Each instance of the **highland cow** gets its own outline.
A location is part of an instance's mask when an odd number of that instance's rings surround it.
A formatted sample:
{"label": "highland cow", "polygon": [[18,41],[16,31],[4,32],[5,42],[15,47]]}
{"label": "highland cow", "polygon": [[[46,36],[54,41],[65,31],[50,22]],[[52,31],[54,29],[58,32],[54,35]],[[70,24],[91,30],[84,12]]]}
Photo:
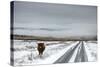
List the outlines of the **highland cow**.
{"label": "highland cow", "polygon": [[37,49],[40,57],[41,56],[42,56],[45,49],[45,44],[43,43],[38,43]]}

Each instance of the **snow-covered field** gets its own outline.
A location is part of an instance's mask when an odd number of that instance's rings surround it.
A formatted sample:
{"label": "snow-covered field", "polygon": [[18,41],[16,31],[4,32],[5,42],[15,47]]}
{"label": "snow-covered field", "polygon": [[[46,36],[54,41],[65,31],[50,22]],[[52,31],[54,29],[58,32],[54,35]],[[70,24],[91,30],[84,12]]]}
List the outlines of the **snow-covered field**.
{"label": "snow-covered field", "polygon": [[[64,55],[66,51],[67,51],[75,46],[76,46],[76,44],[80,41],[44,41],[44,42],[46,45],[47,43],[46,48],[42,57],[41,58],[38,54],[37,47],[37,41],[33,40],[27,40],[29,41],[21,40],[14,40],[14,63],[15,67],[17,65],[29,65],[44,64],[52,64],[63,55]],[[86,51],[88,57],[88,61],[96,61],[96,60],[97,56],[96,58],[97,53],[96,48],[97,50],[97,45],[96,43],[88,42],[83,42],[87,45],[85,45]],[[71,61],[74,60],[78,50],[78,46],[76,50],[75,50],[73,55],[69,62],[73,62]]]}
{"label": "snow-covered field", "polygon": [[97,59],[97,42],[96,41],[94,42],[90,42],[92,41],[84,43],[86,44],[85,49],[86,47],[86,51],[88,55],[88,61],[96,61]]}

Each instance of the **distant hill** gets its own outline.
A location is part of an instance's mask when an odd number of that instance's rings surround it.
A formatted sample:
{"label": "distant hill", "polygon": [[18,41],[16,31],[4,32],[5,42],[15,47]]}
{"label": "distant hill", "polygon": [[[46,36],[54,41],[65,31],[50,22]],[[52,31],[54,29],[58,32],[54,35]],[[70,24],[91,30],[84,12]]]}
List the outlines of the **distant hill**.
{"label": "distant hill", "polygon": [[83,40],[97,40],[97,37],[96,36],[92,37],[77,37],[79,36],[73,37],[67,37],[61,38],[55,37],[51,37],[47,36],[49,37],[40,36],[36,36],[24,35],[11,35],[11,39],[20,40],[41,40],[48,41],[46,40],[50,41],[54,40],[55,41],[67,41],[65,40],[70,41]]}

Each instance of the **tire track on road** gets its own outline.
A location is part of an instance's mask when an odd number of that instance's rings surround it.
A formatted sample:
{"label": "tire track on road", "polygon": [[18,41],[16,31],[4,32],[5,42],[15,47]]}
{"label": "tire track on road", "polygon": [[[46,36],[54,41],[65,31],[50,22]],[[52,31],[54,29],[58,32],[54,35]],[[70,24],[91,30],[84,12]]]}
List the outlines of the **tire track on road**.
{"label": "tire track on road", "polygon": [[68,63],[68,62],[72,56],[74,52],[80,43],[80,40],[78,44],[77,42],[77,45],[68,50],[67,52],[56,61],[55,60],[54,64],[57,63]]}
{"label": "tire track on road", "polygon": [[84,62],[88,61],[87,55],[85,49],[85,47],[83,46],[85,46],[83,42],[83,40],[80,44],[80,46],[77,53],[76,57],[74,62]]}

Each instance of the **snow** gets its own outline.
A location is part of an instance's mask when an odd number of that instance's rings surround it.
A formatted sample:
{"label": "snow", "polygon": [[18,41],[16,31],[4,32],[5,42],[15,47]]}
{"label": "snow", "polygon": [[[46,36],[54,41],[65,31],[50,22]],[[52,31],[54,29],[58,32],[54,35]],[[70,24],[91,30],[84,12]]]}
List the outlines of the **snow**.
{"label": "snow", "polygon": [[95,43],[87,43],[89,42],[85,43],[85,46],[86,52],[88,56],[88,61],[92,62],[97,60],[97,44]]}
{"label": "snow", "polygon": [[80,46],[79,44],[78,46],[74,52],[74,53],[69,61],[70,62],[74,62],[75,59],[78,52],[78,50]]}
{"label": "snow", "polygon": [[[88,60],[88,62],[93,62],[97,60],[97,44],[96,43],[92,43],[92,41],[87,41],[89,42],[84,42],[84,45],[87,56]],[[78,52],[79,46],[81,45],[79,45],[74,52],[74,53],[70,60],[68,61],[70,62],[74,62],[75,59]]]}
{"label": "snow", "polygon": [[[14,64],[15,66],[20,65],[29,65],[44,64],[52,64],[56,61],[63,55],[67,52],[65,51],[67,51],[75,46],[76,46],[76,44],[80,41],[63,41],[65,42],[57,41],[44,41],[45,44],[49,44],[51,45],[46,45],[46,48],[42,57],[41,58],[38,54],[37,47],[37,41],[31,40],[33,41],[31,41],[15,40],[14,43],[14,49],[16,49],[15,51],[14,52]],[[96,51],[97,47],[97,43],[89,42],[85,42],[84,40],[84,45],[85,49],[88,59],[88,61],[96,61],[97,59],[97,49]],[[70,60],[68,61],[70,62],[74,62],[80,46],[81,45],[80,43],[74,52]],[[20,50],[17,49],[18,47]],[[32,47],[34,48],[31,48]]]}
{"label": "snow", "polygon": [[[67,43],[66,41],[63,45],[63,43],[58,43],[60,41],[56,42],[58,41],[54,41],[54,43],[55,43],[57,44],[51,44],[53,45],[46,46],[46,48],[42,57],[41,59],[38,55],[38,52],[36,50],[36,46],[33,52],[33,50],[27,50],[29,49],[22,51],[24,50],[16,51],[14,52],[15,58],[14,56],[15,64],[16,65],[31,65],[35,64],[33,65],[38,64],[52,64],[53,63],[59,58],[68,50],[72,47],[76,45],[77,42],[75,42],[75,43],[70,41],[70,42]],[[50,42],[51,41],[47,42],[48,41],[44,42],[47,44],[48,43],[53,43],[52,41]],[[19,41],[20,42],[23,46],[24,41]],[[18,42],[17,40],[16,42],[14,43],[18,46],[19,46],[18,43],[16,43],[17,42]],[[26,44],[24,44],[25,46],[27,43],[28,45],[27,41]],[[33,43],[35,44],[34,41]]]}
{"label": "snow", "polygon": [[[59,53],[56,53],[48,58],[43,62],[40,64],[46,64],[48,62],[48,64],[52,64],[53,63],[63,55],[64,55],[66,51],[67,51],[73,47],[77,44],[77,42],[73,44],[72,44],[66,48],[62,49],[64,50],[59,51]],[[49,60],[49,62],[47,61]]]}

